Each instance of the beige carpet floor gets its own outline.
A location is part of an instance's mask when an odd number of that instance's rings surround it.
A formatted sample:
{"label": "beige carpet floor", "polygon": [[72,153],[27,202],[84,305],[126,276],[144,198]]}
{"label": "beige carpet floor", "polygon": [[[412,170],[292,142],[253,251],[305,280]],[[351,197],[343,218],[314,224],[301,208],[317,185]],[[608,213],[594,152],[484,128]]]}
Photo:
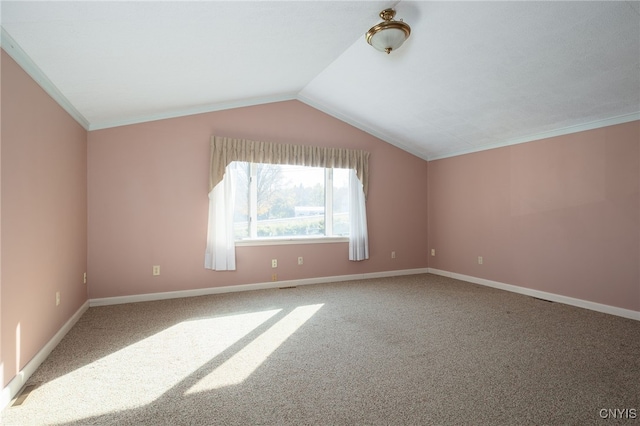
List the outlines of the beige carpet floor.
{"label": "beige carpet floor", "polygon": [[6,407],[0,419],[4,425],[116,425],[398,425],[637,424],[640,420],[640,322],[431,275],[418,275],[337,283],[90,308],[27,383],[37,385],[21,405]]}

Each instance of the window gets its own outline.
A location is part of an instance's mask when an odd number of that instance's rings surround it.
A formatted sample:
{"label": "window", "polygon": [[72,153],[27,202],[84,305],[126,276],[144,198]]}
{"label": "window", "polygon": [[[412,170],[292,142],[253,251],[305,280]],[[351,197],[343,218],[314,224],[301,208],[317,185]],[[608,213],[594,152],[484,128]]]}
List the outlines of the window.
{"label": "window", "polygon": [[348,237],[350,225],[349,218],[349,170],[317,167],[239,162],[233,162],[230,166],[235,168],[235,185],[236,191],[233,220],[235,240],[274,238],[291,238]]}
{"label": "window", "polygon": [[[334,236],[348,236],[350,262],[369,259],[366,211],[366,196],[368,192],[368,166],[369,152],[338,148],[282,144],[212,136],[209,181],[209,213],[204,268],[219,271],[236,271],[235,256],[235,245],[243,239],[261,238],[282,238],[286,239]],[[319,169],[319,174],[310,169],[311,164]]]}

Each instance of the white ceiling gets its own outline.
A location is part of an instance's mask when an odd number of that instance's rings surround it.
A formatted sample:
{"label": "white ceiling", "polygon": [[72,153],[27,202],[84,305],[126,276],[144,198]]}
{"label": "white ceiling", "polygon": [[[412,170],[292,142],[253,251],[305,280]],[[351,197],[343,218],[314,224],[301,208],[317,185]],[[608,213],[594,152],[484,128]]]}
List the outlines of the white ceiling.
{"label": "white ceiling", "polygon": [[[1,1],[2,46],[88,130],[203,112],[296,98],[427,160],[628,121],[640,118],[640,1],[590,2],[524,2],[220,1],[151,1],[135,2],[109,1],[41,2]],[[413,30],[410,39],[398,50],[387,56],[367,45],[363,33],[379,21],[378,12],[392,5]]]}

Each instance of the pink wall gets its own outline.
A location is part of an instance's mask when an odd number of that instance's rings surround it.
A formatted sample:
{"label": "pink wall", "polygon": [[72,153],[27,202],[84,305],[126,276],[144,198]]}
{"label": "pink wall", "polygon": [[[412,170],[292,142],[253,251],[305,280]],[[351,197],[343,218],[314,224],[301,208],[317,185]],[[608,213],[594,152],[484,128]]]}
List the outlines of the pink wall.
{"label": "pink wall", "polygon": [[[2,166],[1,168],[2,160],[2,125],[0,120],[0,386],[4,387],[4,385],[9,382],[5,378],[7,374],[4,370],[4,361],[5,355],[3,351],[3,346],[2,342],[3,330],[2,325],[3,321],[2,308],[2,243],[1,245],[2,237],[2,198],[1,194],[2,182]],[[0,79],[3,74],[2,71],[2,64],[3,62],[2,57],[5,53],[0,50]],[[2,93],[1,89],[2,85],[0,81],[0,118],[2,117]]]}
{"label": "pink wall", "polygon": [[[2,230],[1,251],[2,331],[1,342],[3,386],[39,351],[87,300],[87,289],[82,277],[86,269],[86,227],[87,215],[86,178],[87,132],[78,124],[26,74],[6,53],[2,50],[1,95],[2,120],[1,189],[1,224]],[[56,290],[61,292],[61,304],[56,308],[55,299]]]}
{"label": "pink wall", "polygon": [[[430,267],[624,308],[640,311],[640,121],[426,163],[420,159],[299,102],[290,101],[120,127],[87,133],[2,51],[2,121],[0,163],[1,206],[0,280],[2,381],[4,386],[41,349],[89,297],[95,298],[268,282],[273,272],[285,280],[419,268]],[[203,269],[206,230],[209,141],[211,134],[277,142],[365,149],[371,152],[368,210],[371,260],[349,263],[346,243],[242,247],[237,248],[237,272],[216,272]],[[161,265],[162,275],[153,277],[151,265]],[[89,268],[88,294],[81,275]],[[61,291],[62,305],[55,307],[55,291]],[[269,263],[275,257],[280,265],[274,272]],[[437,249],[437,257],[426,257],[429,248]],[[297,266],[296,257],[305,257],[305,265]],[[484,265],[477,265],[477,256],[484,256]]]}
{"label": "pink wall", "polygon": [[[430,162],[428,171],[429,221],[429,245],[436,250],[436,257],[429,258],[429,267],[633,310],[640,311],[640,121]],[[478,265],[477,256],[483,256],[484,264]]]}
{"label": "pink wall", "polygon": [[[288,101],[88,132],[88,183],[89,203],[88,230],[89,297],[94,298],[194,289],[271,281],[271,273],[277,272],[279,280],[287,280],[427,267],[427,201],[426,192],[427,162],[297,101]],[[349,262],[346,243],[237,247],[237,271],[219,272],[205,270],[203,266],[207,225],[209,141],[211,134],[276,142],[364,149],[371,151],[368,211],[371,259],[363,262]],[[161,265],[161,276],[152,277],[152,265]],[[279,260],[277,271],[271,268],[271,258]],[[297,256],[304,256],[304,265],[297,266]],[[391,259],[391,250],[396,250],[397,259]]]}

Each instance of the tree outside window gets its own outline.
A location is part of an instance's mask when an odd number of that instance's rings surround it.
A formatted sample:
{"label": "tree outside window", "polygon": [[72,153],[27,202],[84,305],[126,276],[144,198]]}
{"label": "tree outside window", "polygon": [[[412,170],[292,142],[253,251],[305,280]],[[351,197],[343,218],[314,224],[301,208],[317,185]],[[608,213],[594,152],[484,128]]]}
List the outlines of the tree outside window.
{"label": "tree outside window", "polygon": [[349,169],[329,169],[303,166],[260,164],[241,162],[236,162],[233,167],[237,167],[236,198],[234,221],[234,232],[236,240],[260,238],[349,236],[348,185]]}

